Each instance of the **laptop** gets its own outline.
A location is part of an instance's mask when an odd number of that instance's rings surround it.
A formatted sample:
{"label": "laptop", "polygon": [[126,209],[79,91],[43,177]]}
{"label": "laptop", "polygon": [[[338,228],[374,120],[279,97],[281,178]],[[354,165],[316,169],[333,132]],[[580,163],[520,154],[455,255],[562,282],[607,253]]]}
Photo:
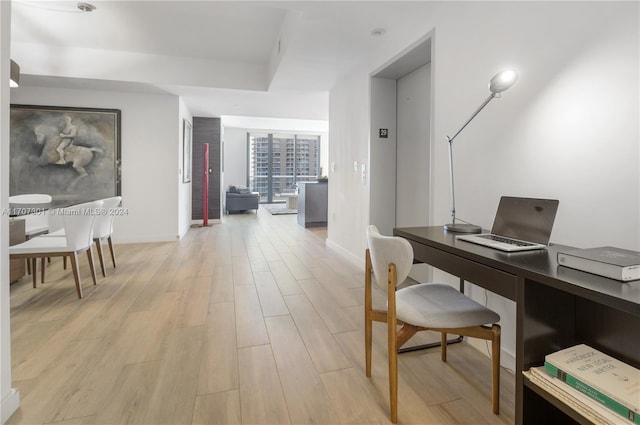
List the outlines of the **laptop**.
{"label": "laptop", "polygon": [[511,252],[546,249],[549,241],[559,202],[559,200],[512,197],[503,196],[500,200],[492,228],[491,233],[457,236],[456,239],[486,246],[504,251]]}

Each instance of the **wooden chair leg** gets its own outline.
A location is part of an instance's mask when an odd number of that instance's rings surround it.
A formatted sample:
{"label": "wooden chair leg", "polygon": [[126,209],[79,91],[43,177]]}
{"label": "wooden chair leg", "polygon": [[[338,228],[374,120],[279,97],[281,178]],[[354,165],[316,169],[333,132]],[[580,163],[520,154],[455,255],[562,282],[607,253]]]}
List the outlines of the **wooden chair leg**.
{"label": "wooden chair leg", "polygon": [[371,377],[372,342],[372,304],[371,271],[371,262],[368,249],[365,256],[365,296],[364,305],[365,349],[365,372],[367,377]]}
{"label": "wooden chair leg", "polygon": [[108,236],[108,239],[107,239],[110,252],[113,264],[113,267],[116,268],[116,262],[113,245],[111,236]]}
{"label": "wooden chair leg", "polygon": [[34,257],[30,259],[31,261],[32,278],[33,282],[33,288],[36,288],[37,284],[37,270],[36,272],[37,266],[37,258]]}
{"label": "wooden chair leg", "polygon": [[94,285],[94,286],[97,285],[97,279],[94,264],[93,255],[91,247],[87,250],[87,255],[89,263],[91,273]]}
{"label": "wooden chair leg", "polygon": [[96,245],[98,257],[100,262],[101,270],[103,277],[106,277],[106,272],[104,262],[102,246],[102,242],[100,239],[96,239],[94,240]]}
{"label": "wooden chair leg", "polygon": [[441,360],[444,362],[448,361],[447,360],[447,333],[445,332],[441,332]]}
{"label": "wooden chair leg", "polygon": [[389,380],[390,408],[390,418],[392,423],[397,423],[398,397],[398,355],[397,351],[398,347],[397,323],[395,299],[395,292],[397,275],[396,274],[396,269],[394,264],[390,264],[388,274],[389,278],[387,287],[388,291],[387,298],[387,319],[388,341]]}
{"label": "wooden chair leg", "polygon": [[398,358],[396,336],[395,328],[396,329],[395,323],[388,324],[388,339],[389,375],[390,406],[390,418],[392,423],[397,423],[398,397]]}
{"label": "wooden chair leg", "polygon": [[77,253],[73,251],[69,256],[74,277],[75,281],[78,298],[82,299],[82,290],[80,274]]}
{"label": "wooden chair leg", "polygon": [[41,283],[44,283],[45,277],[45,257],[42,257],[40,262],[41,264]]}
{"label": "wooden chair leg", "polygon": [[500,361],[501,329],[499,325],[493,324],[491,329],[493,334],[492,343],[492,406],[494,414],[499,414],[500,384]]}
{"label": "wooden chair leg", "polygon": [[367,377],[371,377],[372,348],[372,323],[369,311],[365,311],[365,368]]}

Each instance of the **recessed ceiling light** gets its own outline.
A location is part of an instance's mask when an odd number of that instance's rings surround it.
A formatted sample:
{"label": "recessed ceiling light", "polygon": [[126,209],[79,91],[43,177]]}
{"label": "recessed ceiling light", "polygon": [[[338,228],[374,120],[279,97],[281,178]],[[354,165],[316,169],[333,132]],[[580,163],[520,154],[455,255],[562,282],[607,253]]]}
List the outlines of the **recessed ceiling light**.
{"label": "recessed ceiling light", "polygon": [[371,35],[375,37],[379,37],[384,35],[386,32],[387,31],[383,28],[376,28],[371,31]]}
{"label": "recessed ceiling light", "polygon": [[77,4],[77,8],[83,12],[91,12],[96,9],[96,5],[95,7],[93,4],[81,2]]}

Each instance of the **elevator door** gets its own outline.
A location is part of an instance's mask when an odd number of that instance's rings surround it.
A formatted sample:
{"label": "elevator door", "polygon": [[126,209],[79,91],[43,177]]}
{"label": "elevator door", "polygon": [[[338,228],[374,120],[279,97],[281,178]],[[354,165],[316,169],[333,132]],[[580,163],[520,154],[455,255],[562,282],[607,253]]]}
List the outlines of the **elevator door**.
{"label": "elevator door", "polygon": [[421,67],[397,80],[397,150],[396,159],[397,163],[396,172],[396,227],[423,226],[428,224],[429,212],[428,207],[430,179],[430,108],[430,63]]}

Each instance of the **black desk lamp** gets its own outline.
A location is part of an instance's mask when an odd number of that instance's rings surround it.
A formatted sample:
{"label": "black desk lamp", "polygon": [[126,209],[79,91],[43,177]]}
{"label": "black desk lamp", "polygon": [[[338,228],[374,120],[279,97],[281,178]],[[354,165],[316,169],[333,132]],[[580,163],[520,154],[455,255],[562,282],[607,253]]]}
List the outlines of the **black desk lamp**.
{"label": "black desk lamp", "polygon": [[447,136],[447,140],[449,145],[450,190],[451,198],[451,211],[452,223],[444,225],[445,230],[453,232],[466,233],[479,233],[482,227],[467,223],[456,223],[454,185],[453,160],[452,145],[453,141],[458,135],[476,116],[493,98],[500,98],[500,93],[511,87],[516,81],[518,76],[514,70],[506,70],[495,75],[489,82],[490,95],[452,137]]}

